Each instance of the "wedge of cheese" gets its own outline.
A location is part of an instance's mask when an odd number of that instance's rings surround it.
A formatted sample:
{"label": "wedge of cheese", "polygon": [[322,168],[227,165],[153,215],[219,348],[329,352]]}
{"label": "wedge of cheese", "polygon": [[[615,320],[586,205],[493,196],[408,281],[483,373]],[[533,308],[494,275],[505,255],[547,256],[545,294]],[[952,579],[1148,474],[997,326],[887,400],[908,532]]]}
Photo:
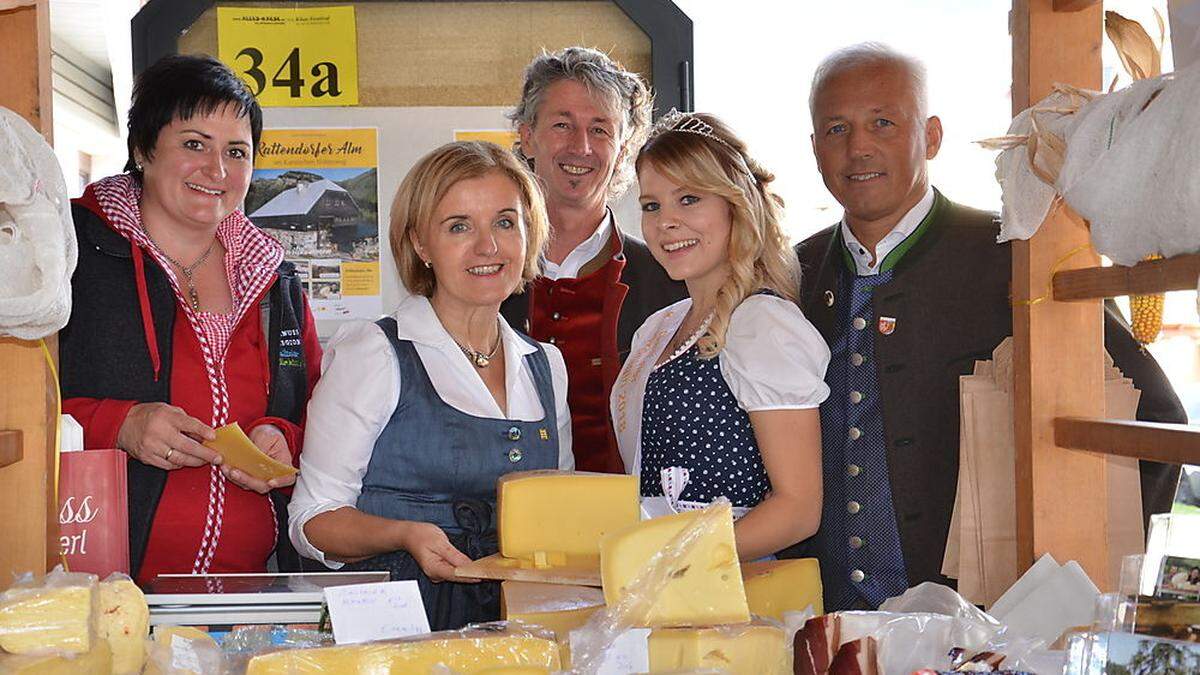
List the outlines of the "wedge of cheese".
{"label": "wedge of cheese", "polygon": [[67,656],[61,655],[0,655],[0,673],[16,675],[113,675],[113,653],[107,641],[103,639],[97,639],[92,642],[92,647],[87,653]]}
{"label": "wedge of cheese", "polygon": [[[692,626],[747,622],[750,618],[735,543],[731,508],[727,501],[700,511],[693,511],[647,520],[614,533],[603,539],[601,551],[602,583],[607,606],[621,612],[617,604],[633,593],[627,604],[634,624],[651,627]],[[652,563],[652,558],[661,551],[664,555]]]}
{"label": "wedge of cheese", "polygon": [[262,452],[243,431],[238,423],[236,422],[215,429],[215,440],[204,442],[204,445],[221,455],[225,465],[235,468],[262,481],[298,474],[298,469],[290,465],[279,462]]}
{"label": "wedge of cheese", "polygon": [[819,563],[815,558],[742,563],[741,568],[746,596],[751,613],[781,621],[786,611],[802,611],[811,606],[815,615],[823,614],[823,593]]}
{"label": "wedge of cheese", "polygon": [[639,477],[626,475],[546,470],[510,473],[501,477],[497,484],[499,551],[503,557],[521,560],[536,568],[544,568],[567,565],[598,565],[600,539],[610,533],[638,522],[640,515]]}
{"label": "wedge of cheese", "polygon": [[149,611],[145,596],[132,580],[125,578],[110,578],[99,585],[98,636],[107,640],[112,650],[113,672],[119,675],[136,675],[141,673],[146,659],[146,640],[149,634]]}
{"label": "wedge of cheese", "polygon": [[96,604],[97,596],[95,577],[91,575],[73,575],[91,577],[90,583],[77,585],[16,587],[5,592],[0,598],[0,649],[11,654],[24,654],[34,652],[55,652],[67,654],[86,654],[92,650],[95,637]]}
{"label": "wedge of cheese", "polygon": [[429,673],[438,665],[457,673],[470,674],[501,666],[539,666],[556,671],[560,666],[558,647],[553,640],[526,635],[480,634],[469,637],[436,637],[435,633],[425,639],[384,642],[349,646],[288,650],[257,656],[250,660],[246,671],[247,675],[323,675],[329,673]]}
{"label": "wedge of cheese", "polygon": [[757,621],[751,624],[697,628],[656,629],[651,632],[648,641],[650,672],[655,673],[686,669],[713,669],[733,675],[784,675],[792,673],[792,659],[784,628],[769,623]]}

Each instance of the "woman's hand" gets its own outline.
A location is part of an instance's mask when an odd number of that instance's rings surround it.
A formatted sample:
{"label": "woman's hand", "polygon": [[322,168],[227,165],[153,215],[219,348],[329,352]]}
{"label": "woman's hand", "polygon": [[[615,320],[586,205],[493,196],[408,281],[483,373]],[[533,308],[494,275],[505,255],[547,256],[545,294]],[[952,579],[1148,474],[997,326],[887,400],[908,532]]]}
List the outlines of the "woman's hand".
{"label": "woman's hand", "polygon": [[[266,455],[283,464],[292,465],[292,456],[285,436],[279,428],[270,424],[265,424],[253,428],[248,435],[249,439]],[[273,489],[293,485],[296,481],[296,474],[264,481],[231,467],[222,466],[221,470],[227,479],[242,488],[264,494]]]}
{"label": "woman's hand", "polygon": [[465,583],[477,583],[478,579],[469,579],[455,576],[455,568],[471,562],[471,559],[453,546],[443,530],[439,527],[430,523],[411,521],[404,521],[401,548],[407,551],[416,561],[423,571],[433,582],[450,581]]}
{"label": "woman's hand", "polygon": [[204,446],[198,441],[215,439],[214,429],[199,420],[190,416],[182,408],[159,402],[134,404],[127,415],[118,432],[117,445],[140,462],[166,470],[222,463],[220,455]]}

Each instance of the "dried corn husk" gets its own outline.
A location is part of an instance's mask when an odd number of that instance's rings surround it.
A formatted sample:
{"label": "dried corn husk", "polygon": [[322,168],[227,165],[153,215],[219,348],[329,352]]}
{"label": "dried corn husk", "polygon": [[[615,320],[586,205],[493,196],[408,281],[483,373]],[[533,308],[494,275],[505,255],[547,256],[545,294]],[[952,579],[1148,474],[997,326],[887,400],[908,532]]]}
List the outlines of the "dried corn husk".
{"label": "dried corn husk", "polygon": [[1155,9],[1155,13],[1160,29],[1160,42],[1157,46],[1144,28],[1137,22],[1126,18],[1114,11],[1105,11],[1105,32],[1114,46],[1125,70],[1135,80],[1157,77],[1162,74],[1161,61],[1161,50],[1166,31],[1161,17]]}

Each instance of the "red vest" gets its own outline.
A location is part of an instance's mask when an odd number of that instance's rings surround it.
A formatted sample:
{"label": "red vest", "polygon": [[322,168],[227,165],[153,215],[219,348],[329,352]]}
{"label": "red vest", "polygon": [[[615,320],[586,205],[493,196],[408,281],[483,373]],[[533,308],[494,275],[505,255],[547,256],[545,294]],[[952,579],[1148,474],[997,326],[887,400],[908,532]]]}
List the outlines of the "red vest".
{"label": "red vest", "polygon": [[618,451],[609,413],[609,401],[611,390],[620,369],[617,341],[617,323],[621,307],[629,288],[619,280],[626,261],[623,256],[613,255],[602,267],[581,278],[552,280],[542,277],[537,279],[529,290],[528,334],[536,340],[553,344],[562,352],[569,377],[568,398],[572,423],[573,447],[577,470],[616,473],[624,473],[624,467]]}

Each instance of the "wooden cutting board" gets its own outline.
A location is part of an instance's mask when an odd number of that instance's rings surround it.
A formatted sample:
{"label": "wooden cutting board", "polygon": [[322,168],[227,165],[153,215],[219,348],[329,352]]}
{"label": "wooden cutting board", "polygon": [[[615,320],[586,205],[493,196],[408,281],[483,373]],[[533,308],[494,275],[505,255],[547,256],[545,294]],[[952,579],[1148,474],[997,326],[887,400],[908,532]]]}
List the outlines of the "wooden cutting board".
{"label": "wooden cutting board", "polygon": [[502,557],[499,553],[460,566],[456,570],[456,576],[461,577],[500,580],[511,580],[544,583],[602,587],[599,566],[566,565],[542,569],[522,568],[518,561]]}

